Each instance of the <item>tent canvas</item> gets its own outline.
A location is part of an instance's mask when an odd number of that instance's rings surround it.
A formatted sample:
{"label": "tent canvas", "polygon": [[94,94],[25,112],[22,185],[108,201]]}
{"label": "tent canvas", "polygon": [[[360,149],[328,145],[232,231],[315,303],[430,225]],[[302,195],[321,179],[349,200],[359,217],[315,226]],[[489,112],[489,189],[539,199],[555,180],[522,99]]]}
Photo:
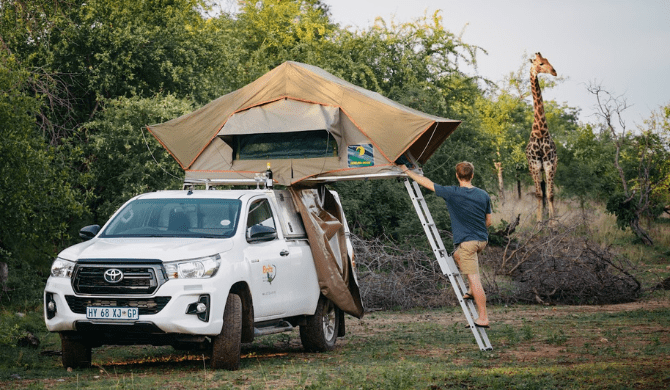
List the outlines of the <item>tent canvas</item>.
{"label": "tent canvas", "polygon": [[398,176],[398,171],[394,167],[396,161],[407,153],[423,164],[461,122],[426,114],[402,105],[380,95],[349,83],[315,66],[294,62],[285,62],[248,85],[215,100],[193,112],[161,124],[147,126],[149,130],[174,157],[185,171],[185,180],[207,180],[237,183],[252,183],[258,172],[265,171],[267,162],[271,164],[275,182],[282,185],[305,184],[313,180],[332,181],[371,177]]}

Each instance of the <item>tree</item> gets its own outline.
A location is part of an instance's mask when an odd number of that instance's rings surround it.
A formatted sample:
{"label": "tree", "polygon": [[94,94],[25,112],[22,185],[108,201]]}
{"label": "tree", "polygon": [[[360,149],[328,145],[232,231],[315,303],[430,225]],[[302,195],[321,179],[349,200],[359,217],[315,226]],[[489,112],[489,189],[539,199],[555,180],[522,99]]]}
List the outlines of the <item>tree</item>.
{"label": "tree", "polygon": [[613,162],[619,177],[620,190],[609,198],[606,209],[617,216],[617,224],[623,229],[630,227],[636,236],[646,245],[653,245],[653,241],[640,224],[641,217],[648,214],[655,209],[653,193],[658,193],[659,188],[663,188],[668,176],[668,161],[670,146],[667,142],[667,130],[657,114],[647,121],[648,128],[641,128],[638,134],[630,133],[621,114],[629,107],[624,97],[611,94],[600,85],[593,83],[588,87],[589,92],[593,94],[597,101],[597,114],[602,121],[605,131],[609,133],[615,149]]}
{"label": "tree", "polygon": [[522,136],[528,126],[525,120],[528,108],[527,104],[503,91],[500,95],[487,98],[482,96],[477,101],[476,106],[482,131],[489,135],[494,150],[493,163],[497,171],[499,200],[504,203],[504,186],[503,171],[504,167],[512,167],[523,166],[526,160],[524,150],[526,138]]}
{"label": "tree", "polygon": [[289,60],[308,63],[319,66],[328,63],[323,58],[336,50],[330,41],[338,26],[331,22],[328,6],[319,0],[288,0],[276,1],[262,0],[260,1],[240,1],[241,8],[236,20],[233,33],[239,44],[237,48],[241,63],[238,74],[238,87],[244,86],[284,62]]}
{"label": "tree", "polygon": [[611,194],[616,191],[617,174],[610,158],[615,152],[608,132],[596,132],[592,125],[587,124],[577,127],[565,140],[565,144],[561,151],[561,163],[562,169],[557,172],[556,181],[560,182],[565,194],[569,196],[575,196],[579,201],[581,207],[585,209],[588,199],[606,202]]}
{"label": "tree", "polygon": [[78,127],[92,118],[106,100],[122,96],[150,97],[157,93],[172,93],[180,97],[190,96],[199,103],[204,103],[230,90],[235,78],[232,74],[238,70],[235,48],[238,44],[232,33],[231,19],[225,15],[206,21],[200,11],[208,6],[206,0],[89,0],[36,0],[32,1],[8,0],[1,3],[0,34],[3,50],[14,55],[19,63],[27,69],[37,69],[58,81],[51,89],[51,95],[68,103],[43,114],[53,125],[49,143],[55,144],[72,135]]}
{"label": "tree", "polygon": [[61,245],[68,240],[68,224],[85,214],[83,202],[87,195],[74,192],[67,179],[72,173],[66,160],[62,158],[58,147],[48,145],[41,136],[35,118],[43,105],[42,96],[34,94],[32,80],[38,76],[21,67],[13,56],[0,51],[0,132],[3,140],[0,144],[0,220],[0,254],[32,265],[45,266]]}
{"label": "tree", "polygon": [[82,131],[89,133],[86,137],[89,141],[87,147],[88,167],[93,177],[92,187],[96,189],[95,198],[90,201],[94,222],[101,224],[105,222],[117,208],[133,196],[146,192],[179,187],[183,179],[183,172],[177,163],[145,128],[147,124],[160,123],[187,113],[193,110],[193,102],[179,99],[172,95],[163,96],[159,95],[152,98],[129,98],[121,97],[105,103],[105,109],[83,127]]}

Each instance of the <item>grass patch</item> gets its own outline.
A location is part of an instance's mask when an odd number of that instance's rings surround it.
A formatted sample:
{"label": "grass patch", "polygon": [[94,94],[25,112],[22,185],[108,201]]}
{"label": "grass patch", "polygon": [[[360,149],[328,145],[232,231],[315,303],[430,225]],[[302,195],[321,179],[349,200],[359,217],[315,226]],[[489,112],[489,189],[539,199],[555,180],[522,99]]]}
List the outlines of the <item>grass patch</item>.
{"label": "grass patch", "polygon": [[[479,351],[461,313],[453,309],[375,312],[359,320],[347,317],[348,336],[339,340],[335,351],[327,353],[304,353],[297,331],[261,338],[243,347],[242,369],[235,372],[210,370],[206,355],[177,351],[168,347],[122,346],[96,348],[93,354],[94,368],[68,372],[60,367],[60,357],[36,354],[35,361],[28,366],[5,362],[0,369],[0,388],[156,389],[160,388],[275,389],[443,389],[460,388],[483,389],[532,388],[554,389],[575,388],[599,389],[620,388],[666,388],[670,380],[670,304],[665,301],[605,306],[564,306],[550,307],[530,306],[490,307],[493,325],[488,334],[495,350],[484,352]],[[55,348],[49,337],[41,345],[40,350]]]}

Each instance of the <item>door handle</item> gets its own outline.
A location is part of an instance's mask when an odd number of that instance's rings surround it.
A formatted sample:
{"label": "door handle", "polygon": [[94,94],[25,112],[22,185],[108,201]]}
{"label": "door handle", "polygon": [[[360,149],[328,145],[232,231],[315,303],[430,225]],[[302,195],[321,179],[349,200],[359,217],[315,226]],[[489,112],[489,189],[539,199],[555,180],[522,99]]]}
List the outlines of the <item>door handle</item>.
{"label": "door handle", "polygon": [[281,251],[280,254],[282,256],[287,256],[291,253],[287,250],[285,249]]}

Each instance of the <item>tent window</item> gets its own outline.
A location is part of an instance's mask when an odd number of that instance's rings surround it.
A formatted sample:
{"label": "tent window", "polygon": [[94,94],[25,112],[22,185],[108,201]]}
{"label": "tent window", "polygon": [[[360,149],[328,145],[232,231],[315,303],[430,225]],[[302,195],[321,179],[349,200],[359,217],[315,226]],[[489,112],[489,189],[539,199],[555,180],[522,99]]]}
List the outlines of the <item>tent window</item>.
{"label": "tent window", "polygon": [[337,143],[333,136],[326,130],[313,130],[305,131],[233,135],[234,155],[236,160],[293,159],[308,158],[331,157],[338,157],[338,152]]}

